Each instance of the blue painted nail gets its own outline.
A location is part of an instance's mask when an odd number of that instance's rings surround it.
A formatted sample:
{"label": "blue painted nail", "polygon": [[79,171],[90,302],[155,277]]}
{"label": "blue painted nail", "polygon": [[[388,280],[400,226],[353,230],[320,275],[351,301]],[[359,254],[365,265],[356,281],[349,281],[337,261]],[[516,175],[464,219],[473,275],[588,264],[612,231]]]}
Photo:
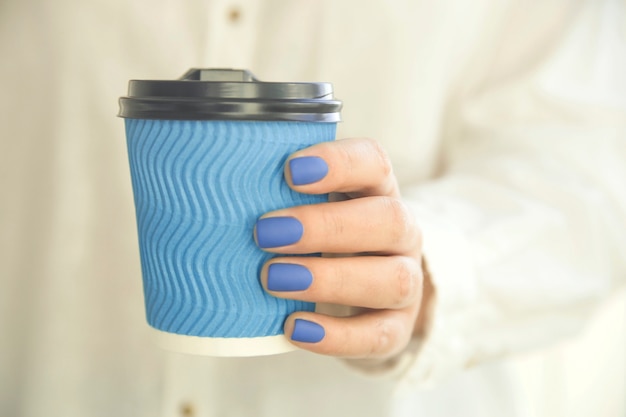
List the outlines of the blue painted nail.
{"label": "blue painted nail", "polygon": [[327,175],[328,171],[328,166],[325,161],[321,158],[313,156],[308,157],[303,157],[295,158],[289,161],[292,181],[294,185],[304,185],[313,183],[319,181]]}
{"label": "blue painted nail", "polygon": [[325,336],[325,332],[323,327],[316,323],[309,321],[301,319],[296,319],[294,325],[294,329],[291,336],[291,339],[298,342],[312,343],[316,343],[321,341]]}
{"label": "blue painted nail", "polygon": [[256,233],[258,245],[262,248],[271,248],[284,246],[296,243],[300,240],[303,234],[303,226],[298,220],[292,217],[270,217],[257,220],[256,226]]}
{"label": "blue painted nail", "polygon": [[311,273],[306,267],[297,264],[279,263],[274,263],[269,266],[268,271],[268,277],[267,286],[270,291],[299,291],[306,290],[311,285],[313,278]]}

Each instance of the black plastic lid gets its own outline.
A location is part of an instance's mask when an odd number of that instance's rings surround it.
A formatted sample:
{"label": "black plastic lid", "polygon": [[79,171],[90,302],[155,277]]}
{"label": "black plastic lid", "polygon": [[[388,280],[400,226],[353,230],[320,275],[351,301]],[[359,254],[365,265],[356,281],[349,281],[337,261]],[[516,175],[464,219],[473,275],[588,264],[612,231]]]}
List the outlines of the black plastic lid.
{"label": "black plastic lid", "polygon": [[161,80],[130,80],[129,85],[128,96],[119,98],[119,117],[141,119],[193,120],[253,120],[323,122],[340,122],[341,101],[334,99],[332,85],[328,83],[289,83],[259,82],[248,70],[218,69],[191,69],[178,80],[167,81]]}

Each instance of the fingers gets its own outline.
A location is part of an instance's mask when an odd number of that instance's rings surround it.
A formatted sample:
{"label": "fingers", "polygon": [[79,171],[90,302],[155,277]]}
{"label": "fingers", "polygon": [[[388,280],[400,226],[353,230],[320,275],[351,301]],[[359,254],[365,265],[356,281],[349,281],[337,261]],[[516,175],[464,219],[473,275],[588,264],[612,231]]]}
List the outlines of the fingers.
{"label": "fingers", "polygon": [[319,303],[339,304],[376,309],[399,309],[416,304],[421,297],[422,287],[422,271],[419,263],[413,257],[395,256],[385,257],[366,256],[362,257],[336,258],[301,257],[274,258],[262,268],[261,281],[265,289],[274,296],[281,298],[288,298]]}
{"label": "fingers", "polygon": [[414,253],[421,246],[421,235],[412,213],[401,200],[390,197],[367,197],[358,199],[308,206],[293,207],[265,214],[256,224],[254,233],[258,245],[263,249],[277,253],[291,253],[296,254],[324,252],[329,253],[352,253],[371,252],[393,254]]}
{"label": "fingers", "polygon": [[369,139],[345,139],[337,141],[321,143],[295,153],[289,157],[285,166],[285,178],[290,187],[301,193],[320,194],[334,192],[347,193],[351,198],[376,195],[398,197],[399,193],[397,183],[392,171],[392,166],[386,153],[376,141]]}
{"label": "fingers", "polygon": [[311,312],[296,312],[285,321],[285,333],[294,344],[316,353],[353,358],[385,358],[397,353],[408,343],[413,331],[421,300],[423,279],[421,267],[418,261],[421,257],[421,233],[411,212],[400,198],[398,186],[388,157],[376,141],[365,139],[347,139],[315,145],[292,154],[285,165],[285,178],[290,187],[299,193],[318,194],[331,193],[331,202],[312,206],[292,207],[266,214],[256,222],[254,238],[261,249],[280,254],[332,253],[368,255],[335,258],[300,257],[274,258],[263,267],[261,280],[266,291],[277,297],[358,307],[365,310],[359,314],[339,318]]}
{"label": "fingers", "polygon": [[362,307],[366,312],[354,316],[338,318],[315,313],[299,312],[292,314],[285,322],[285,333],[292,343],[304,349],[321,354],[351,358],[384,358],[396,354],[408,343],[413,330],[422,293],[422,275],[420,265],[411,257],[368,257],[333,258],[293,257],[272,259],[263,267],[261,280],[265,289],[272,295],[283,298],[292,298],[315,302],[338,304]]}
{"label": "fingers", "polygon": [[349,358],[387,358],[397,353],[405,347],[410,338],[416,313],[413,308],[402,310],[383,310],[369,311],[355,316],[338,318],[315,313],[304,312],[294,313],[285,321],[285,333],[296,346],[320,354]]}

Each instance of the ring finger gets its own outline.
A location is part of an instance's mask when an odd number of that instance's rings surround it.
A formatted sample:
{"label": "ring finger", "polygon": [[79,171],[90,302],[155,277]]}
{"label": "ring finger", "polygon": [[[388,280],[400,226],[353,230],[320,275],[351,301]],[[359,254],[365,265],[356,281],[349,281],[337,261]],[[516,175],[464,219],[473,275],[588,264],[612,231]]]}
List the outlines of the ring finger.
{"label": "ring finger", "polygon": [[402,256],[379,257],[373,256],[334,258],[302,257],[274,258],[263,267],[261,275],[262,284],[269,293],[279,298],[292,298],[311,302],[339,304],[376,309],[399,309],[415,304],[421,295],[422,285],[421,268],[414,258]]}

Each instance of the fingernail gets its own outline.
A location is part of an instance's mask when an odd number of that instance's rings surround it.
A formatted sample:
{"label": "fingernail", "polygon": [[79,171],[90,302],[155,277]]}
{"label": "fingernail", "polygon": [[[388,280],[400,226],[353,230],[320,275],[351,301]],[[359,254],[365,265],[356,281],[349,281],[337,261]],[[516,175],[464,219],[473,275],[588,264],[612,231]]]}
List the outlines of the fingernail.
{"label": "fingernail", "polygon": [[289,245],[298,242],[302,236],[303,232],[303,226],[298,220],[292,217],[270,217],[257,220],[256,226],[256,233],[258,245],[262,248],[271,248]]}
{"label": "fingernail", "polygon": [[292,264],[274,263],[269,266],[268,271],[268,277],[267,286],[270,291],[299,291],[306,290],[311,285],[313,278],[311,273],[306,267],[296,264]]}
{"label": "fingernail", "polygon": [[328,171],[328,166],[325,161],[321,158],[313,156],[308,157],[303,157],[295,158],[289,161],[289,166],[290,168],[292,181],[294,185],[304,185],[313,183],[319,181],[327,175]]}
{"label": "fingernail", "polygon": [[316,323],[309,321],[301,319],[296,319],[294,325],[294,329],[292,333],[291,338],[293,341],[309,343],[316,343],[321,341],[325,336],[325,332],[323,327]]}

